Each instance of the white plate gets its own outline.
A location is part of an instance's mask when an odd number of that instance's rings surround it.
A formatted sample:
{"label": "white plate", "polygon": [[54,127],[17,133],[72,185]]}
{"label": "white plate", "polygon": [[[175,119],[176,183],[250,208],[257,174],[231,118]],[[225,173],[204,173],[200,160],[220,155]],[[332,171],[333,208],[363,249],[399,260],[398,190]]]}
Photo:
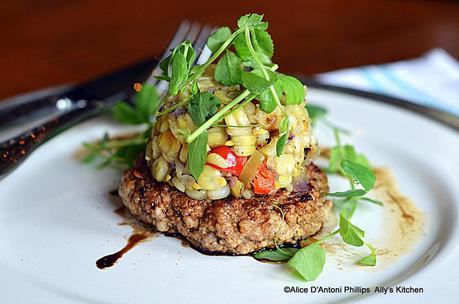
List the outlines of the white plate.
{"label": "white plate", "polygon": [[[76,161],[74,156],[83,141],[97,140],[106,131],[115,132],[122,130],[111,122],[100,118],[82,124],[57,137],[36,151],[15,171],[0,183],[0,303],[7,303],[186,303],[237,303],[241,302],[272,303],[286,302],[299,303],[333,303],[349,300],[384,304],[395,299],[406,303],[451,302],[459,285],[459,228],[458,224],[459,186],[459,136],[455,131],[422,116],[397,107],[344,93],[312,88],[309,92],[309,101],[329,107],[331,120],[346,128],[355,131],[351,141],[377,165],[391,167],[404,193],[410,197],[428,216],[426,232],[413,249],[393,264],[370,271],[365,267],[337,268],[331,256],[318,280],[311,283],[305,283],[296,278],[282,265],[260,263],[249,257],[204,256],[190,248],[182,247],[180,241],[170,237],[160,236],[148,242],[142,243],[129,252],[114,266],[102,271],[95,266],[96,259],[123,248],[131,231],[130,227],[117,225],[121,219],[112,211],[117,207],[107,192],[117,187],[120,173],[112,170],[97,171]],[[400,294],[360,296],[356,294],[324,294],[284,293],[284,286],[361,286],[365,287],[397,285],[425,288],[423,295]],[[354,219],[367,230],[368,239],[373,240],[387,228],[381,220],[381,209],[375,205],[361,208]],[[330,134],[320,131],[321,142],[329,142]]]}

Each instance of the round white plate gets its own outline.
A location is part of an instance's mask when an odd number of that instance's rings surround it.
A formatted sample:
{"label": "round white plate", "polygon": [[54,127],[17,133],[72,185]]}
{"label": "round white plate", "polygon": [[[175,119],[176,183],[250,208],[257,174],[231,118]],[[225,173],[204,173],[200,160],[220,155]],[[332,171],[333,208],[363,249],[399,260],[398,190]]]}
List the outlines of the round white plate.
{"label": "round white plate", "polygon": [[[112,212],[119,203],[107,194],[118,186],[120,173],[110,169],[98,171],[77,161],[75,155],[83,142],[97,140],[107,131],[114,133],[126,130],[103,118],[94,119],[71,129],[38,149],[16,170],[0,182],[0,303],[7,303],[241,303],[335,303],[349,301],[384,303],[392,301],[411,303],[451,302],[459,285],[459,227],[458,223],[459,189],[459,137],[457,132],[439,123],[418,114],[368,98],[312,87],[308,94],[310,102],[326,106],[330,112],[330,120],[354,132],[350,140],[360,151],[364,151],[375,165],[390,167],[399,182],[402,192],[412,199],[427,216],[425,234],[412,249],[393,264],[370,270],[366,267],[338,267],[330,254],[322,275],[314,282],[306,283],[293,276],[285,265],[260,263],[249,257],[206,256],[182,245],[179,240],[161,235],[148,242],[142,243],[129,252],[113,267],[103,270],[98,269],[95,264],[97,259],[123,248],[131,231],[130,226],[119,226],[120,217]],[[284,293],[285,286],[311,287],[316,286],[328,287],[353,286],[369,287],[398,285],[424,288],[423,294],[372,294],[365,296],[346,293]],[[366,230],[368,239],[377,243],[379,235],[389,229],[381,219],[381,207],[366,204],[355,214],[355,221]],[[319,139],[324,143],[331,143],[331,134],[325,130],[319,130]]]}

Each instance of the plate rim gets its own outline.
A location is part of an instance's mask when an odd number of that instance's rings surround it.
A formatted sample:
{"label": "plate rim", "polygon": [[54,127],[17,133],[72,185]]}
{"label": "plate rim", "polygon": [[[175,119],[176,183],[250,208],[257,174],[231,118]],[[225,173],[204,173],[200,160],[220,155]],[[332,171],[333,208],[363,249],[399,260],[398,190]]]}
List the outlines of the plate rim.
{"label": "plate rim", "polygon": [[459,133],[459,117],[453,114],[422,105],[418,103],[409,100],[396,97],[389,95],[346,87],[342,86],[327,84],[314,79],[308,78],[303,76],[298,78],[308,87],[321,90],[341,93],[364,98],[368,100],[386,104],[400,108],[409,112],[417,114],[441,124],[458,133]]}
{"label": "plate rim", "polygon": [[[453,124],[449,124],[446,122],[432,115],[430,110],[440,112],[412,102],[397,98],[385,95],[357,90],[348,88],[325,84],[312,82],[304,82],[311,88],[325,91],[340,93],[353,96],[361,97],[366,99],[365,102],[371,101],[391,105],[405,110],[409,113],[415,113],[419,115],[421,119],[424,118],[429,118],[435,121],[451,130],[451,129],[459,133],[459,127],[457,127]],[[366,297],[362,297],[364,298],[354,300],[361,300],[364,302]],[[370,298],[376,299],[376,295]],[[455,117],[458,121],[459,119]],[[375,304],[377,301],[375,299]]]}

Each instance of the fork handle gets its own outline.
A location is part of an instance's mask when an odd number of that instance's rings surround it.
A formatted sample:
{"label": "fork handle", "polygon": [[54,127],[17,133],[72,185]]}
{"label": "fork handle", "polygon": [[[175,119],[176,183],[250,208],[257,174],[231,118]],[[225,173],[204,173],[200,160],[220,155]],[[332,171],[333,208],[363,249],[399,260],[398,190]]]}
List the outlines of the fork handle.
{"label": "fork handle", "polygon": [[79,100],[75,102],[80,106],[52,119],[39,126],[25,132],[0,144],[0,180],[4,177],[29,156],[32,152],[34,150],[44,143],[58,134],[66,130],[74,125],[99,113],[102,111],[103,107],[98,106],[97,102],[89,102],[85,100]]}

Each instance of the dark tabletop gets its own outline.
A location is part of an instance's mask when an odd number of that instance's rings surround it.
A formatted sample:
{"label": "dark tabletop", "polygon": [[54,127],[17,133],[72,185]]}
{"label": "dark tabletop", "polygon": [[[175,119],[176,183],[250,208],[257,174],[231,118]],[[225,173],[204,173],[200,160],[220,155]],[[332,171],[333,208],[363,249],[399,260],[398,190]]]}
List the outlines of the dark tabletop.
{"label": "dark tabletop", "polygon": [[43,87],[71,82],[80,82],[115,69],[161,53],[181,21],[185,19],[216,25],[229,25],[233,28],[239,15],[251,12],[264,13],[270,25],[270,31],[275,42],[275,53],[274,60],[284,72],[308,75],[341,68],[386,62],[414,57],[434,47],[442,47],[454,56],[459,57],[459,1],[428,0],[359,0],[237,1],[215,1],[207,0],[181,1],[167,0],[163,1],[53,0],[43,1],[23,0],[19,1],[3,1],[0,5],[0,36],[2,40],[0,51],[0,98]]}

